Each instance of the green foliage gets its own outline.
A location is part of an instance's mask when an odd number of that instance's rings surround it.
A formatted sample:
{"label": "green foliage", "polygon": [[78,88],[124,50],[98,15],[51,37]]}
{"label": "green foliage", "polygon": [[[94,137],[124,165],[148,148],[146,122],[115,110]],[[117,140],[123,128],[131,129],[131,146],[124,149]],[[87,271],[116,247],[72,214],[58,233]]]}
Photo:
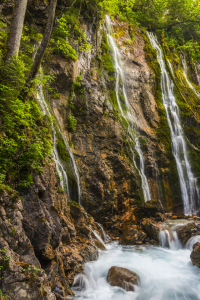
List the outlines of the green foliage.
{"label": "green foliage", "polygon": [[15,236],[17,232],[17,231],[15,227],[13,227],[12,230],[12,235]]}
{"label": "green foliage", "polygon": [[5,23],[0,20],[0,60],[2,59],[6,51],[6,46],[7,36],[6,27],[7,27]]}
{"label": "green foliage", "polygon": [[68,118],[68,127],[71,132],[74,132],[76,129],[77,122],[76,118],[72,115],[69,115]]}
{"label": "green foliage", "polygon": [[3,294],[2,290],[0,290],[0,300],[7,300],[8,298],[8,296]]}
{"label": "green foliage", "polygon": [[30,186],[32,182],[31,172],[34,171],[40,172],[45,157],[50,153],[52,145],[51,144],[50,124],[48,118],[43,116],[34,98],[30,99],[30,98],[24,103],[20,100],[17,97],[26,80],[26,64],[20,58],[14,57],[6,63],[1,62],[0,67],[1,78],[0,87],[0,99],[1,97],[0,108],[1,123],[0,130],[0,168],[1,178],[6,177],[9,181],[12,177],[12,181],[16,180],[19,187],[26,188]]}
{"label": "green foliage", "polygon": [[92,46],[87,43],[87,39],[85,34],[83,30],[81,28],[79,19],[78,10],[74,9],[74,10],[67,11],[61,18],[57,20],[57,24],[54,30],[53,35],[53,39],[51,39],[51,45],[52,49],[55,54],[59,54],[66,58],[69,58],[75,61],[78,59],[78,55],[74,47],[78,44],[80,52],[81,51],[87,51],[85,50],[91,51],[92,47]]}

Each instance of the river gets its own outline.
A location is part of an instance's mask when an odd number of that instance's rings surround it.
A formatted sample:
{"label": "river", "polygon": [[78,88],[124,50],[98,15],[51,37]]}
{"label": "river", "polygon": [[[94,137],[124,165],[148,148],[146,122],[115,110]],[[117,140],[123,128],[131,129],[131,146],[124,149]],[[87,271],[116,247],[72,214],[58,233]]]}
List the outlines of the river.
{"label": "river", "polygon": [[[121,246],[116,242],[107,245],[107,251],[101,251],[97,261],[86,263],[83,274],[77,276],[74,283],[77,286],[72,289],[75,293],[74,300],[80,300],[84,299],[93,300],[177,300],[196,300],[200,299],[200,269],[192,265],[190,258],[192,244],[200,239],[200,236],[195,238],[193,243],[188,243],[188,247],[182,248],[178,239],[175,231],[173,231],[175,238],[174,242],[167,246],[171,248],[160,246]],[[137,273],[140,279],[140,285],[136,287],[134,292],[124,290],[118,287],[112,287],[107,283],[106,278],[108,271],[112,266],[117,266],[126,268]],[[160,244],[163,245],[163,240],[164,230],[160,235]],[[177,228],[177,223],[175,226],[171,224],[173,229]]]}

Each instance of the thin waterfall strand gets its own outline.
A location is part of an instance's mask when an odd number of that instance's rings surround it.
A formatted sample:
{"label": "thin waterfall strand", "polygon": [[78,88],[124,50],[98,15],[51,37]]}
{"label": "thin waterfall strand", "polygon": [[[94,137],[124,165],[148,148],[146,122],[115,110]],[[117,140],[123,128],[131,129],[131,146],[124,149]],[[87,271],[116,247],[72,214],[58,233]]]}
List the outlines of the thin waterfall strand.
{"label": "thin waterfall strand", "polygon": [[162,99],[163,103],[166,113],[167,119],[171,134],[172,148],[173,154],[175,158],[180,184],[182,196],[184,207],[184,213],[187,214],[194,212],[197,208],[199,203],[197,203],[199,199],[200,194],[197,185],[197,180],[192,173],[191,166],[188,159],[187,154],[186,144],[183,136],[184,136],[179,115],[179,109],[176,102],[173,90],[173,83],[167,72],[164,60],[164,57],[162,49],[156,37],[151,33],[147,33],[150,40],[152,46],[157,52],[157,58],[160,65],[161,71],[161,81]]}
{"label": "thin waterfall strand", "polygon": [[[58,174],[60,179],[60,183],[62,188],[67,194],[67,195],[70,200],[69,187],[68,182],[68,178],[61,161],[59,157],[59,156],[56,145],[56,131],[53,123],[51,120],[51,126],[53,134],[53,150],[52,154],[55,162],[56,164],[56,170]],[[38,88],[37,98],[40,103],[42,113],[45,115],[47,115],[51,116],[49,109],[45,101],[41,83],[40,85],[39,83]]]}
{"label": "thin waterfall strand", "polygon": [[[131,136],[131,138],[135,143],[135,149],[139,156],[140,160],[140,165],[138,170],[134,156],[134,152],[132,150],[134,164],[138,171],[140,175],[142,183],[142,187],[145,201],[151,200],[151,196],[147,178],[145,174],[144,159],[140,146],[139,140],[134,131],[135,130],[130,127],[130,123],[134,129],[134,127],[136,127],[135,121],[131,112],[130,106],[128,100],[125,89],[125,86],[124,81],[125,83],[124,74],[122,68],[122,63],[120,53],[118,49],[112,36],[112,27],[110,19],[108,15],[107,15],[105,20],[106,22],[107,34],[107,38],[109,45],[112,50],[112,53],[115,64],[115,68],[116,86],[115,86],[117,102],[119,110],[119,112],[121,115],[126,121],[129,127],[129,136]],[[122,90],[125,101],[125,109],[122,107],[120,99],[120,78],[122,82]]]}
{"label": "thin waterfall strand", "polygon": [[[54,146],[53,151],[53,156],[56,163],[56,167],[58,174],[59,175],[62,188],[66,191],[69,199],[71,199],[68,181],[68,177],[65,171],[59,156],[56,146],[56,130],[54,125],[52,121],[51,120],[51,125],[53,133],[53,142]],[[61,135],[65,144],[67,152],[69,153],[71,165],[74,175],[76,179],[77,186],[78,200],[79,205],[81,201],[81,192],[79,175],[73,153],[70,147],[66,137],[62,132],[59,126],[56,121],[57,128]],[[37,97],[40,103],[41,109],[43,113],[48,115],[51,116],[51,114],[44,98],[44,96],[41,84],[38,87],[38,92]]]}
{"label": "thin waterfall strand", "polygon": [[187,69],[188,71],[186,60],[184,56],[182,54],[181,57],[183,68],[183,73],[186,81],[188,85],[196,95],[196,96],[200,98],[200,93],[197,92],[194,87],[190,82],[187,75]]}

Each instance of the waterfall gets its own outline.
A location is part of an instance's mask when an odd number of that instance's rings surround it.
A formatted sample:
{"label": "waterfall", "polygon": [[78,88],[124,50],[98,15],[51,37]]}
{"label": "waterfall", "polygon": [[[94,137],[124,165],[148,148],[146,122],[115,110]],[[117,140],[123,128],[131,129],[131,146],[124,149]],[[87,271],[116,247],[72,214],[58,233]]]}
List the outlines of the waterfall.
{"label": "waterfall", "polygon": [[[52,153],[54,160],[56,164],[56,169],[59,176],[62,189],[66,192],[69,200],[71,199],[68,181],[68,177],[62,162],[59,157],[59,156],[56,145],[56,129],[54,124],[52,120],[51,121],[51,126],[53,134],[53,153]],[[66,147],[66,149],[69,154],[70,158],[70,162],[72,166],[73,172],[75,176],[78,190],[78,201],[80,205],[81,195],[80,182],[78,170],[75,161],[72,150],[71,149],[69,145],[66,137],[62,132],[57,122],[56,121],[56,126],[62,137]],[[43,91],[41,83],[40,85],[39,83],[38,88],[37,99],[39,100],[41,108],[42,113],[48,115],[52,117],[47,104],[45,100]]]}
{"label": "waterfall", "polygon": [[[68,182],[68,178],[61,161],[59,157],[59,156],[56,145],[56,129],[51,119],[51,125],[53,136],[52,134],[53,146],[53,150],[52,154],[55,162],[56,164],[56,170],[58,174],[60,179],[60,183],[62,188],[67,194],[70,200],[69,187]],[[45,100],[41,83],[40,85],[39,83],[38,88],[37,98],[40,103],[41,110],[44,115],[48,115],[51,116],[49,109],[45,101]]]}
{"label": "waterfall", "polygon": [[102,225],[101,224],[96,222],[97,226],[101,229],[104,240],[105,243],[109,243],[111,240],[110,236],[107,234],[105,232]]}
{"label": "waterfall", "polygon": [[[142,187],[145,201],[151,200],[151,196],[147,178],[145,174],[145,169],[144,158],[140,146],[139,140],[136,134],[134,129],[136,126],[136,124],[132,114],[126,93],[125,88],[125,81],[122,66],[121,56],[118,48],[116,45],[114,40],[112,36],[112,28],[111,21],[108,14],[105,19],[107,31],[107,40],[111,50],[112,48],[112,55],[114,60],[115,66],[115,70],[116,84],[115,86],[116,96],[119,113],[126,122],[128,126],[128,131],[130,138],[130,144],[135,143],[135,149],[139,157],[140,161],[139,168],[137,166],[134,154],[134,151],[132,151],[134,164],[140,175],[142,183]],[[120,91],[124,97],[125,101],[122,105],[120,98]]]}
{"label": "waterfall", "polygon": [[106,249],[106,246],[104,242],[97,232],[96,230],[93,230],[91,225],[89,226],[91,230],[91,231],[94,235],[104,246]]}
{"label": "waterfall", "polygon": [[191,237],[187,243],[186,244],[186,248],[190,250],[191,251],[193,251],[193,245],[198,242],[200,243],[200,235],[196,235],[198,236]]}
{"label": "waterfall", "polygon": [[199,63],[198,66],[198,70],[197,67],[197,63],[194,63],[195,70],[198,84],[199,88],[200,86],[200,81],[199,70],[198,72],[199,68]]}
{"label": "waterfall", "polygon": [[162,49],[156,37],[151,33],[146,32],[149,38],[152,46],[157,52],[157,58],[160,65],[161,71],[161,81],[162,99],[163,103],[166,113],[168,123],[170,130],[171,135],[172,147],[173,154],[175,158],[180,184],[182,196],[184,207],[184,213],[187,214],[191,213],[197,209],[197,202],[199,198],[200,194],[197,185],[197,180],[192,173],[191,166],[189,162],[187,154],[186,143],[184,139],[184,135],[183,130],[181,124],[179,113],[179,109],[176,103],[175,97],[173,91],[173,83],[170,77],[167,72],[164,60],[164,57]]}
{"label": "waterfall", "polygon": [[159,236],[159,240],[161,247],[166,248],[164,247],[168,247],[171,250],[177,250],[182,249],[181,243],[180,242],[178,238],[178,237],[177,233],[178,232],[166,229],[161,231],[160,230]]}
{"label": "waterfall", "polygon": [[[200,98],[200,93],[198,93],[190,82],[187,75],[187,68],[188,70],[186,60],[184,56],[182,54],[181,57],[183,68],[183,73],[185,78],[188,85],[196,95],[196,96]],[[198,79],[199,81],[199,77],[197,77]],[[197,74],[198,76],[198,73]]]}

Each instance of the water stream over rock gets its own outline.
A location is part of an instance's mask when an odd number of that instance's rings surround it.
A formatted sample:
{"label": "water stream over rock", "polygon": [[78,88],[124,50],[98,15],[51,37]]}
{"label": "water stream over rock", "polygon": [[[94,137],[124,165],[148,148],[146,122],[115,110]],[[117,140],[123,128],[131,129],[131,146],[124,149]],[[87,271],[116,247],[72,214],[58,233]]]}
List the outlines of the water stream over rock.
{"label": "water stream over rock", "polygon": [[[112,26],[111,21],[108,15],[107,15],[105,20],[106,22],[107,34],[107,38],[110,48],[112,51],[112,55],[114,62],[116,82],[116,86],[115,87],[117,103],[118,111],[122,119],[126,121],[128,128],[130,140],[130,147],[132,151],[133,155],[133,160],[136,167],[140,175],[142,182],[142,186],[145,202],[151,200],[151,196],[148,182],[147,178],[145,174],[145,166],[143,154],[141,149],[139,140],[135,129],[137,126],[132,114],[131,111],[125,88],[124,75],[123,71],[121,58],[119,50],[112,36]],[[137,166],[133,149],[132,148],[132,143],[134,143],[136,151],[140,161],[139,168]],[[121,99],[121,95],[123,96],[123,100]]]}
{"label": "water stream over rock", "polygon": [[[186,81],[188,85],[196,95],[196,96],[200,98],[200,93],[197,92],[194,87],[191,83],[188,78],[187,72],[188,68],[187,67],[187,63],[185,58],[182,54],[181,57],[183,68],[183,73]],[[197,68],[196,70],[197,77],[198,81],[199,79],[197,71]]]}
{"label": "water stream over rock", "polygon": [[[73,154],[73,153],[69,145],[66,137],[62,132],[59,126],[56,121],[56,128],[54,124],[52,120],[51,122],[51,126],[53,134],[52,133],[53,141],[53,157],[56,164],[56,169],[59,176],[62,189],[67,193],[69,201],[71,198],[67,173],[63,164],[60,158],[59,159],[59,155],[56,144],[56,130],[57,127],[57,129],[60,133],[62,137],[66,147],[66,151],[69,153],[70,159],[71,169],[72,169],[76,179],[77,186],[78,200],[78,201],[80,205],[81,197],[81,192],[79,175],[78,171]],[[37,98],[40,103],[40,105],[42,113],[52,117],[52,115],[45,100],[43,91],[41,83],[40,85],[39,83],[38,88]]]}
{"label": "water stream over rock", "polygon": [[[192,237],[184,249],[182,248],[176,232],[172,229],[183,224],[165,224],[169,227],[160,232],[160,247],[146,246],[120,246],[116,243],[107,245],[107,251],[102,251],[98,260],[94,262],[87,263],[84,268],[84,273],[75,278],[73,290],[75,294],[74,300],[88,299],[89,300],[134,300],[196,300],[200,299],[200,285],[199,281],[200,271],[198,268],[193,266],[190,260],[191,247],[200,237]],[[125,290],[121,288],[110,286],[106,280],[107,273],[112,266],[116,266],[126,268],[138,274],[140,279],[140,285],[136,287],[134,292]]]}
{"label": "water stream over rock", "polygon": [[173,83],[167,71],[165,64],[164,55],[161,47],[156,37],[151,33],[147,33],[150,40],[152,46],[157,52],[157,58],[160,65],[161,71],[161,79],[162,99],[163,103],[166,113],[167,119],[171,134],[172,147],[173,155],[174,155],[177,167],[182,195],[183,202],[184,206],[184,213],[188,214],[197,210],[197,202],[199,198],[199,190],[197,186],[197,180],[194,176],[192,172],[190,163],[188,157],[186,143],[184,139],[184,135],[179,114],[179,109],[177,105],[173,90]]}

